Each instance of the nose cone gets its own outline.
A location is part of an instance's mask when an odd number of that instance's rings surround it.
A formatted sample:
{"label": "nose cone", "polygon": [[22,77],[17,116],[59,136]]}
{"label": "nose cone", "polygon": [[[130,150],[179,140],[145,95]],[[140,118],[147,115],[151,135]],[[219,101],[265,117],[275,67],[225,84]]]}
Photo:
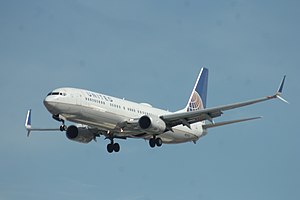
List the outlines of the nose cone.
{"label": "nose cone", "polygon": [[56,104],[57,104],[53,98],[54,97],[48,96],[44,99],[44,102],[43,100],[44,105],[50,113],[54,114],[56,109]]}

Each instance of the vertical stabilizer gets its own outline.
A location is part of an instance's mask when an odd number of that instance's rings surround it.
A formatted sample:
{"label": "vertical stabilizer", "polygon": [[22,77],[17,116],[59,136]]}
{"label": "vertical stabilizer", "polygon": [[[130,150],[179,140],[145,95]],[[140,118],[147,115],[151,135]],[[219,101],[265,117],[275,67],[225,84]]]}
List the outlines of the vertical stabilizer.
{"label": "vertical stabilizer", "polygon": [[207,93],[208,81],[208,69],[204,67],[202,67],[197,79],[194,87],[191,94],[186,107],[185,110],[188,112],[192,111],[199,110],[206,108]]}

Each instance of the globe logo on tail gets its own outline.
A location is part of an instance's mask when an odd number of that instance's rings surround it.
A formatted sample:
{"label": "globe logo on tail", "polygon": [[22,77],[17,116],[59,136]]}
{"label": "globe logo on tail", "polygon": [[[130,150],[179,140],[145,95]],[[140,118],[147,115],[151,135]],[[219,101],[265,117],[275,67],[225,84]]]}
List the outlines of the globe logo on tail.
{"label": "globe logo on tail", "polygon": [[189,106],[187,110],[188,112],[193,111],[199,110],[204,108],[202,100],[200,96],[197,91],[194,91],[193,95],[189,103]]}

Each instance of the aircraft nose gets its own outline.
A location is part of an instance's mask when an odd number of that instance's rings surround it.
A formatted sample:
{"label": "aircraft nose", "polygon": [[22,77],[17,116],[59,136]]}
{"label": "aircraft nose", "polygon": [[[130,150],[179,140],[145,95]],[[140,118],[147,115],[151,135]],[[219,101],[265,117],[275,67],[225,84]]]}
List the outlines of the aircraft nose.
{"label": "aircraft nose", "polygon": [[50,97],[52,96],[47,96],[44,100],[43,102],[45,107],[46,107],[48,111],[52,113],[53,112],[54,112],[56,105],[56,104],[53,98]]}

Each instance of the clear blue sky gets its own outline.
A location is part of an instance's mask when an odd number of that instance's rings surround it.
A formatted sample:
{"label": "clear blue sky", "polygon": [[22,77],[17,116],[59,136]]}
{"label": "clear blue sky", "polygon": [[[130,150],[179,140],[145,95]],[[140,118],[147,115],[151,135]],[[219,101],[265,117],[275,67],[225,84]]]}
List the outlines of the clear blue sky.
{"label": "clear blue sky", "polygon": [[[299,99],[300,50],[299,1],[196,1],[192,0],[178,1],[133,1],[63,0],[55,1],[33,0],[0,0],[0,86],[1,92],[0,177],[0,200],[56,199],[61,200],[93,199],[133,200],[182,199],[199,200],[236,199],[263,200],[300,199],[300,164]],[[273,94],[285,73],[287,78],[283,96],[291,102],[289,106],[278,100],[227,112],[218,121],[250,116],[264,116],[260,120],[213,129],[195,145],[191,143],[175,145],[165,145],[161,148],[151,149],[146,141],[140,140],[120,141],[121,153],[109,154],[105,151],[107,142],[104,138],[86,145],[70,141],[61,133],[34,133],[29,139],[23,126],[27,109],[33,108],[33,124],[37,126],[54,127],[59,125],[44,108],[42,101],[46,94],[54,88],[65,86],[79,87],[139,102],[148,102],[157,107],[176,111],[185,105],[201,66],[206,66],[210,69],[209,79],[208,106],[216,106]]]}

